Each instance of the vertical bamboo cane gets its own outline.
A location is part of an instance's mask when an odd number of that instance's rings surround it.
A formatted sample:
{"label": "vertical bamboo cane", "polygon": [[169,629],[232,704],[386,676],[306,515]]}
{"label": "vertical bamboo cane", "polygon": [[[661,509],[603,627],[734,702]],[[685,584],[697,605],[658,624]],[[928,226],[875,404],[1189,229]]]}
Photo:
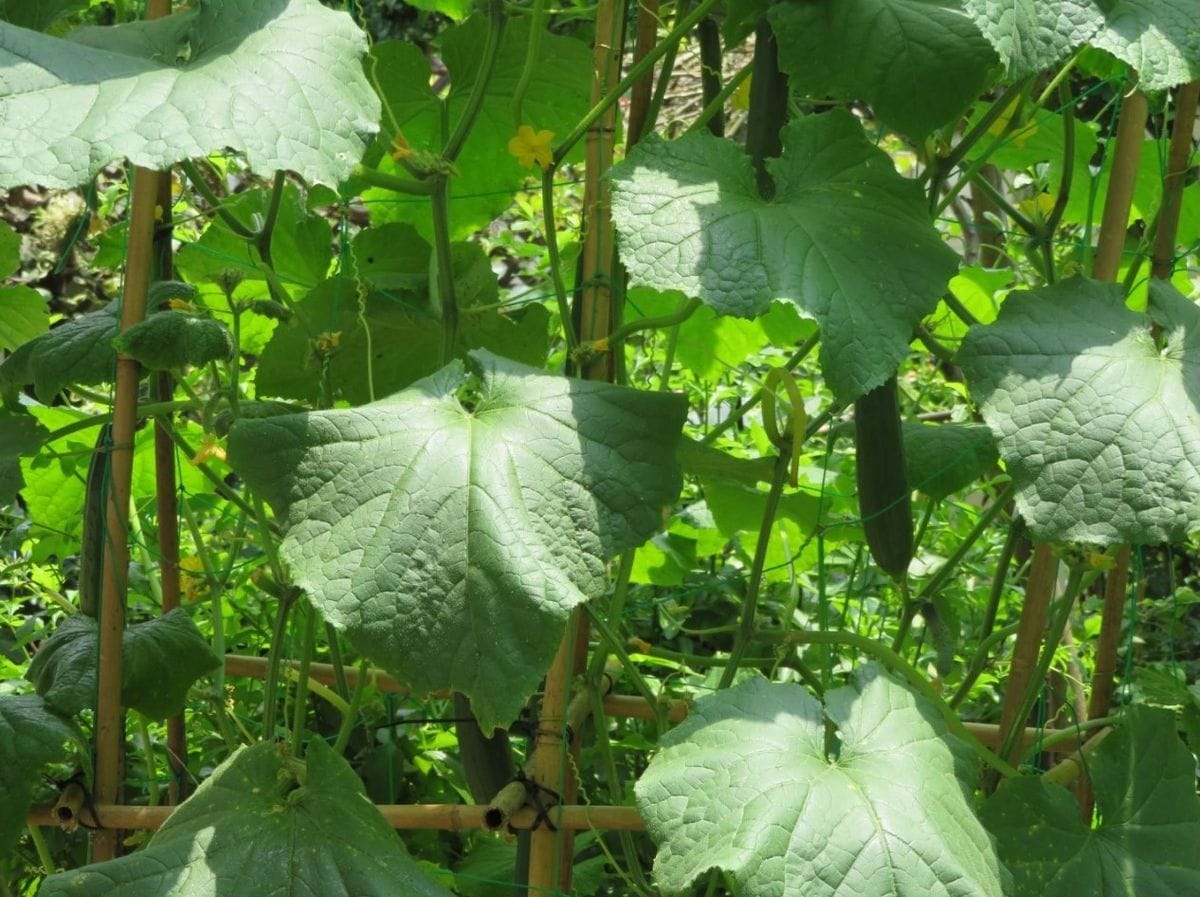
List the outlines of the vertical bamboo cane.
{"label": "vertical bamboo cane", "polygon": [[[1152,260],[1152,277],[1168,279],[1172,272],[1183,179],[1192,151],[1192,135],[1200,89],[1200,82],[1194,81],[1181,87],[1176,96],[1176,116],[1173,127]],[[1088,708],[1089,718],[1105,717],[1110,709],[1117,661],[1117,652],[1127,595],[1128,571],[1131,554],[1130,545],[1123,545],[1117,554],[1113,569],[1106,575],[1104,600],[1091,693]],[[1144,95],[1136,92],[1125,99],[1118,128],[1118,144],[1099,245],[1104,246],[1104,224],[1118,231],[1123,245],[1129,206],[1147,117],[1147,104]],[[1111,252],[1108,256],[1097,255],[1094,273],[1098,279],[1115,279],[1119,263],[1119,254]],[[1093,805],[1093,794],[1086,780],[1080,784],[1078,795],[1084,820],[1090,822]],[[1114,200],[1113,183],[1117,183],[1119,170],[1123,173],[1120,192],[1116,196],[1123,217],[1109,222],[1108,207]],[[1123,156],[1122,139],[1136,148],[1125,149],[1132,159]]]}
{"label": "vertical bamboo cane", "polygon": [[[128,513],[131,487],[134,433],[137,415],[137,393],[140,370],[135,360],[118,354],[114,401],[109,500],[106,518],[102,595],[99,624],[98,692],[96,718],[96,803],[119,803],[123,756],[123,716],[121,702],[122,649],[128,564]],[[157,190],[157,173],[146,169],[135,168],[120,326],[123,331],[144,317],[152,259],[152,241]],[[115,857],[120,840],[118,831],[100,829],[93,835],[93,857],[97,862]]]}
{"label": "vertical bamboo cane", "polygon": [[[612,263],[615,253],[610,204],[610,188],[601,176],[612,164],[616,116],[615,104],[588,130],[585,139],[584,243],[582,249],[582,288],[580,296],[580,340],[598,340],[607,337],[613,328]],[[588,640],[586,623],[577,610],[569,619],[562,643],[547,676],[534,751],[534,779],[538,785],[562,796],[564,803],[573,802],[578,788],[565,757],[571,748],[566,736],[566,711],[572,675],[582,666]],[[553,832],[543,825],[531,832],[528,897],[544,897],[557,889],[570,892],[573,854],[573,832]],[[619,79],[624,15],[623,0],[604,0],[598,6],[593,57],[594,70],[591,100],[594,106]],[[582,364],[582,373],[586,379],[611,380],[615,370],[612,348]]]}
{"label": "vertical bamboo cane", "polygon": [[[109,497],[106,515],[102,592],[98,638],[98,685],[95,724],[96,759],[95,766],[95,799],[97,803],[118,803],[122,778],[124,719],[121,705],[122,649],[129,556],[127,528],[132,476],[133,444],[137,413],[137,394],[140,371],[137,361],[118,354],[116,366]],[[134,172],[120,327],[122,331],[144,318],[153,260],[153,235],[158,192],[158,173],[138,167]],[[92,834],[93,861],[115,858],[120,844],[120,831],[99,829]],[[147,13],[151,19],[170,13],[170,0],[151,0]]]}

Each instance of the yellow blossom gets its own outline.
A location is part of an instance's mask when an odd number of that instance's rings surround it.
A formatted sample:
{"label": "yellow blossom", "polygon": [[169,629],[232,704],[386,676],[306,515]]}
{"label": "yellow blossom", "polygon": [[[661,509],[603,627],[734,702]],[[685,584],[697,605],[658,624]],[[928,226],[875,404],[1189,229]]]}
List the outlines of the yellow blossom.
{"label": "yellow blossom", "polygon": [[1019,203],[1018,208],[1023,214],[1037,222],[1044,222],[1053,210],[1055,203],[1055,198],[1048,193],[1042,192]]}
{"label": "yellow blossom", "polygon": [[529,125],[522,125],[518,128],[517,135],[508,142],[508,152],[515,157],[522,166],[527,168],[531,167],[535,162],[544,168],[549,166],[553,160],[553,152],[550,144],[554,137],[554,132],[543,130],[536,132]]}
{"label": "yellow blossom", "polygon": [[169,309],[183,312],[194,313],[197,308],[183,299],[173,298],[168,300],[166,304]]}
{"label": "yellow blossom", "polygon": [[398,162],[411,157],[415,154],[409,143],[402,133],[398,131],[393,138],[391,148],[391,157]]}
{"label": "yellow blossom", "polygon": [[203,563],[198,556],[185,556],[179,560],[180,580],[180,590],[184,599],[188,601],[195,601],[202,597],[207,589],[207,582],[204,573]]}
{"label": "yellow blossom", "polygon": [[204,434],[200,447],[191,461],[192,464],[197,465],[213,459],[226,461],[226,451],[214,434]]}
{"label": "yellow blossom", "polygon": [[1021,97],[1016,97],[994,122],[989,126],[988,133],[996,137],[1001,137],[1007,135],[1007,140],[1018,148],[1023,148],[1026,142],[1038,132],[1039,128],[1036,122],[1030,120],[1023,123],[1018,115],[1022,101]]}

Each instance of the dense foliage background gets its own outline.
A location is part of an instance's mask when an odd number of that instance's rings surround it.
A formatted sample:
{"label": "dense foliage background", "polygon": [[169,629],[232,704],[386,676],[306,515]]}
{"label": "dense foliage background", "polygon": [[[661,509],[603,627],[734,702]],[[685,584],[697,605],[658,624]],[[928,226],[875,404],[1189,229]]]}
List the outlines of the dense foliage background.
{"label": "dense foliage background", "polygon": [[[313,845],[286,873],[322,893],[513,894],[525,890],[529,839],[440,826],[393,832],[358,794],[377,804],[484,803],[534,757],[544,677],[564,635],[578,639],[573,686],[587,719],[551,781],[529,788],[530,804],[553,803],[574,777],[578,804],[636,806],[647,832],[584,828],[567,849],[569,894],[1146,895],[1200,893],[1194,751],[1200,737],[1196,543],[1200,489],[1200,205],[1193,137],[1200,49],[1189,4],[876,0],[574,5],[210,0],[150,24],[133,2],[0,3],[0,248],[0,797],[21,812],[0,823],[0,894],[228,894],[271,884],[279,870],[236,871],[264,850]],[[113,482],[117,351],[142,363],[127,528],[122,804],[158,806],[196,795],[148,845],[134,833],[111,864],[71,877],[90,860],[99,614],[114,531],[103,510]],[[158,243],[138,257],[133,165],[171,170],[169,189],[150,205]],[[119,335],[118,312],[140,257],[150,284],[147,321]],[[23,822],[76,788],[79,829]],[[171,610],[175,565],[160,536],[177,528],[180,609]],[[601,713],[609,686],[640,710]]]}

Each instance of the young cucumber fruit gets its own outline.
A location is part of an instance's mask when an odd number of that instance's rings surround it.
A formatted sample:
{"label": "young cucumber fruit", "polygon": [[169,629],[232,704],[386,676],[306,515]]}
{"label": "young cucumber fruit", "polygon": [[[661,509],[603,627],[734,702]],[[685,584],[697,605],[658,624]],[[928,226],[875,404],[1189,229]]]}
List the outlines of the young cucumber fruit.
{"label": "young cucumber fruit", "polygon": [[855,401],[855,421],[858,493],[860,514],[869,547],[877,564],[896,581],[904,578],[913,555],[913,526],[911,508],[911,492],[907,481],[898,398],[897,380],[894,376]]}

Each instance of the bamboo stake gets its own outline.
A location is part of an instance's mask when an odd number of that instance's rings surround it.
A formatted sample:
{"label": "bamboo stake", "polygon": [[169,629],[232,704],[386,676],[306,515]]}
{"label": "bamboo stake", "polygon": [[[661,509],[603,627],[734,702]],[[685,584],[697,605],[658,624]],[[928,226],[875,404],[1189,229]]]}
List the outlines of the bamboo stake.
{"label": "bamboo stake", "polygon": [[[1016,718],[1022,700],[1029,686],[1046,630],[1048,612],[1057,579],[1058,561],[1046,544],[1040,544],[1035,547],[1027,583],[1009,677],[1006,684],[999,731],[1005,733],[1025,722]],[[1003,759],[1010,763],[1017,762],[1021,752],[1015,747]]]}
{"label": "bamboo stake", "polygon": [[1156,240],[1152,258],[1152,276],[1161,279],[1169,279],[1173,271],[1182,192],[1193,149],[1192,137],[1200,94],[1200,80],[1187,83],[1179,88],[1176,97],[1176,111],[1174,119],[1156,235]]}
{"label": "bamboo stake", "polygon": [[[376,805],[383,818],[395,829],[457,831],[486,830],[484,818],[487,807],[480,805],[430,804],[426,805]],[[644,829],[644,823],[634,807],[597,805],[556,807],[548,810],[548,818],[556,828],[566,831],[592,830],[639,831]],[[97,827],[97,814],[105,825],[126,830],[158,830],[177,808],[168,806],[149,807],[114,804],[100,804],[93,808],[83,807],[75,818],[84,825]],[[33,808],[27,818],[32,825],[59,825],[53,804]],[[531,829],[537,817],[537,810],[525,808],[515,812],[509,823],[514,829]]]}
{"label": "bamboo stake", "polygon": [[[648,112],[650,107],[654,82],[653,70],[649,70],[631,88],[627,132],[627,150],[637,143],[645,133],[648,122]],[[656,44],[659,19],[659,0],[643,0],[638,5],[638,14],[633,61],[635,65],[652,50]]]}

